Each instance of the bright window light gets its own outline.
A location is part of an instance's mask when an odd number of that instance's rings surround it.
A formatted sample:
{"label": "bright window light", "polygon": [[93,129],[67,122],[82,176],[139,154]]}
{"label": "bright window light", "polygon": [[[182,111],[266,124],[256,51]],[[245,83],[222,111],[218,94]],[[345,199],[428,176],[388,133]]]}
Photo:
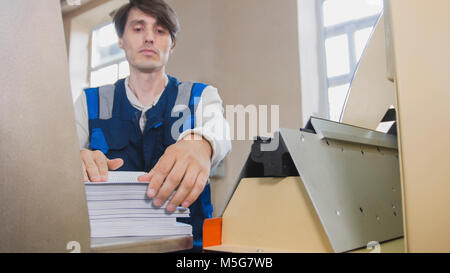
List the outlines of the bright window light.
{"label": "bright window light", "polygon": [[97,27],[92,30],[91,53],[90,82],[91,87],[96,87],[108,84],[113,84],[119,79],[129,76],[130,72],[128,63],[126,59],[124,51],[118,46],[118,40],[113,23],[111,23]]}
{"label": "bright window light", "polygon": [[109,24],[105,26],[96,31],[99,35],[98,44],[101,47],[107,47],[115,44],[118,43],[118,38],[116,34],[115,29],[113,24]]}
{"label": "bright window light", "polygon": [[357,63],[360,59],[363,53],[367,43],[371,35],[373,28],[374,27],[369,27],[371,28],[366,28],[355,32],[355,50],[357,61]]}
{"label": "bright window light", "polygon": [[114,64],[98,70],[96,71],[92,71],[91,74],[91,87],[96,87],[109,84],[113,84],[117,79],[118,73],[118,65]]}
{"label": "bright window light", "polygon": [[328,91],[329,103],[329,107],[330,119],[335,121],[339,121],[340,117],[345,101],[350,84],[347,84],[343,85],[329,88]]}
{"label": "bright window light", "polygon": [[128,61],[124,61],[119,64],[119,79],[125,78],[125,77],[129,76],[130,72]]}
{"label": "bright window light", "polygon": [[114,61],[125,57],[125,53],[118,45],[118,38],[115,32],[114,25],[111,23],[107,25],[97,29],[92,32],[92,55],[91,67],[95,69],[97,67]]}
{"label": "bright window light", "polygon": [[324,26],[326,27],[354,20],[379,14],[383,8],[383,0],[326,0],[323,5],[323,10]]}
{"label": "bright window light", "polygon": [[328,77],[333,77],[346,74],[350,72],[349,54],[348,43],[348,39],[346,35],[339,35],[341,36],[336,36],[325,40],[326,59],[327,67],[327,73]]}
{"label": "bright window light", "polygon": [[350,83],[357,66],[363,54],[374,28],[374,25],[383,9],[383,0],[320,0],[323,4],[321,9],[323,20],[323,44],[326,67],[326,78],[328,93],[328,101],[329,119],[339,121],[344,106],[347,93],[350,87]]}

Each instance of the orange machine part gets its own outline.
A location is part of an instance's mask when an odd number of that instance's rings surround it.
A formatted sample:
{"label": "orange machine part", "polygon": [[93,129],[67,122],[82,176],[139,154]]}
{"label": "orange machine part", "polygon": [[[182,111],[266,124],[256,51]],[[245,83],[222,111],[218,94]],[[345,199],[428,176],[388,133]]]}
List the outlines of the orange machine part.
{"label": "orange machine part", "polygon": [[209,219],[205,219],[204,221],[203,228],[203,247],[207,247],[212,246],[219,245],[223,242],[221,242],[222,234],[222,218],[213,218]]}

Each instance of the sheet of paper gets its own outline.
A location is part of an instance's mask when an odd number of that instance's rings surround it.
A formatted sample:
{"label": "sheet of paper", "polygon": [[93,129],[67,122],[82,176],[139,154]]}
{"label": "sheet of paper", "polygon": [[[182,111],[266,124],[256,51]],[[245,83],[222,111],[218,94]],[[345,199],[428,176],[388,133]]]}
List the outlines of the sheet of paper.
{"label": "sheet of paper", "polygon": [[138,177],[147,173],[143,172],[127,171],[111,171],[109,172],[108,173],[108,178],[107,182],[86,182],[86,184],[109,183],[143,183],[138,181]]}

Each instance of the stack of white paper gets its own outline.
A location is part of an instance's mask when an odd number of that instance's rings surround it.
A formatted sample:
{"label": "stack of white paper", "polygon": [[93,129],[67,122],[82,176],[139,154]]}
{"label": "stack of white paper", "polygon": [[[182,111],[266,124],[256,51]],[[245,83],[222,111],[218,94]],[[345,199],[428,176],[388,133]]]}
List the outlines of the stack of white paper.
{"label": "stack of white paper", "polygon": [[152,202],[146,195],[148,183],[137,181],[137,177],[146,173],[141,172],[109,172],[107,182],[86,182],[85,185],[88,209],[91,229],[91,237],[114,237],[137,236],[149,236],[192,235],[192,226],[182,223],[175,222],[177,217],[189,217],[189,209],[179,207],[172,213],[167,212],[165,208],[168,201],[160,207],[155,207]]}

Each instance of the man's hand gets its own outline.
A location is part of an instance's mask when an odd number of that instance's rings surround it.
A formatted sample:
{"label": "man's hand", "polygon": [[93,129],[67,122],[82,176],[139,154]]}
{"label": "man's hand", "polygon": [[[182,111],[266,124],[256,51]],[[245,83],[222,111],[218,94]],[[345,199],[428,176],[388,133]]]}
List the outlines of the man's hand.
{"label": "man's hand", "polygon": [[153,203],[156,206],[161,206],[168,199],[175,189],[179,186],[175,194],[168,204],[166,210],[172,212],[181,204],[185,208],[189,207],[199,196],[205,187],[210,172],[211,162],[212,148],[209,142],[205,139],[198,135],[191,134],[187,136],[182,140],[168,147],[155,166],[149,173],[138,178],[139,181],[150,181],[147,192],[148,198],[154,198]]}
{"label": "man's hand", "polygon": [[111,160],[108,159],[101,151],[97,150],[93,151],[85,149],[81,150],[81,155],[83,170],[84,182],[87,182],[89,180],[93,182],[103,182],[107,181],[108,170],[115,170],[121,167],[124,163],[122,159],[118,158]]}

